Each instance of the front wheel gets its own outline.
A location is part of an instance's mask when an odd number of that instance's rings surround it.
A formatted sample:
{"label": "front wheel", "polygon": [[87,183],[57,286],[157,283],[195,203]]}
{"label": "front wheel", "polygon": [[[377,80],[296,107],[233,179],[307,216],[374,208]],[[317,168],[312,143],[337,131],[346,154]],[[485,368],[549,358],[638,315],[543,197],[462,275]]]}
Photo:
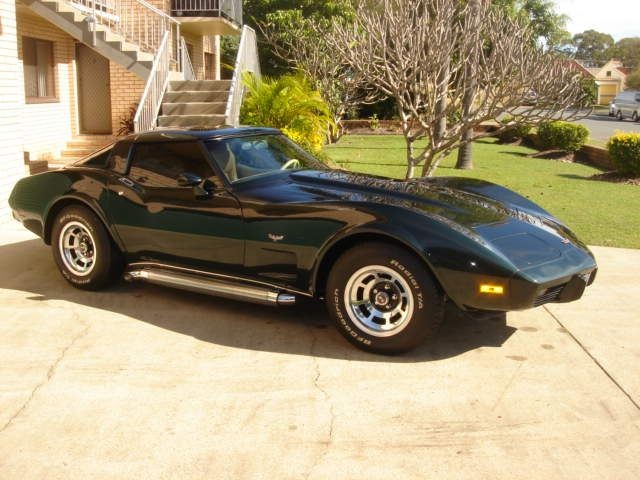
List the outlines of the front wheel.
{"label": "front wheel", "polygon": [[442,293],[424,264],[410,252],[392,245],[381,243],[367,243],[346,252],[339,258],[331,270],[327,284],[326,302],[331,316],[337,328],[346,339],[363,350],[385,354],[398,354],[412,350],[435,334],[444,317],[444,301]]}

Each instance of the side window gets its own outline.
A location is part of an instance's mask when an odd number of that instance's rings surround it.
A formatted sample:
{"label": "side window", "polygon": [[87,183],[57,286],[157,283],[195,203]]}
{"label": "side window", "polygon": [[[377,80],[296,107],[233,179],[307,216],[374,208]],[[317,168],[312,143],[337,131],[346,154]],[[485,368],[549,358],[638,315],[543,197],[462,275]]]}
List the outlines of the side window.
{"label": "side window", "polygon": [[112,170],[117,173],[124,175],[126,172],[127,167],[127,163],[131,146],[130,142],[118,142],[112,150],[112,153],[109,159],[108,168]]}
{"label": "side window", "polygon": [[112,148],[108,148],[83,161],[82,160],[82,164],[86,166],[100,168],[106,168],[108,160],[112,151]]}
{"label": "side window", "polygon": [[636,102],[640,102],[640,94],[636,94],[635,100]]}
{"label": "side window", "polygon": [[215,173],[202,154],[199,144],[195,142],[169,142],[156,144],[142,144],[136,145],[129,173],[129,178],[136,182],[149,187],[157,187],[174,188],[179,187],[177,180],[178,176],[187,172],[200,176],[203,180],[214,179]]}

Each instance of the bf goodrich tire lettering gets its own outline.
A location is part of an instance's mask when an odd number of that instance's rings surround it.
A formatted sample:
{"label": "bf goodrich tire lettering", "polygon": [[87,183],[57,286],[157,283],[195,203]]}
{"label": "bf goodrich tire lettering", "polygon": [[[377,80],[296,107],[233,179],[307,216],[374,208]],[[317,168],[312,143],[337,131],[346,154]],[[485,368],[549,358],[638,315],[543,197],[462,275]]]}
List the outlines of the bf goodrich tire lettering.
{"label": "bf goodrich tire lettering", "polygon": [[393,354],[406,352],[418,346],[435,333],[443,318],[443,304],[442,295],[426,266],[411,253],[393,245],[378,243],[367,243],[347,251],[338,259],[329,276],[327,290],[327,303],[329,311],[337,328],[347,340],[362,349],[378,353]]}

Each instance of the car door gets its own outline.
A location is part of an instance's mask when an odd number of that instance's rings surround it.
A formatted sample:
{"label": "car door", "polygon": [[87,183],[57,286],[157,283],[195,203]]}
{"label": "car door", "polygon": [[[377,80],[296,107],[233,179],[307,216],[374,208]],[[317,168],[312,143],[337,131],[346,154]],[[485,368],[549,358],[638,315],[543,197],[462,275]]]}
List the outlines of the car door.
{"label": "car door", "polygon": [[[115,177],[110,188],[109,214],[111,221],[127,252],[131,261],[141,260],[154,261],[225,273],[236,273],[242,266],[244,259],[244,246],[242,213],[236,198],[227,191],[211,165],[200,142],[194,141],[169,142],[133,144],[125,174]],[[185,177],[192,178],[199,177],[198,185],[184,186]]]}

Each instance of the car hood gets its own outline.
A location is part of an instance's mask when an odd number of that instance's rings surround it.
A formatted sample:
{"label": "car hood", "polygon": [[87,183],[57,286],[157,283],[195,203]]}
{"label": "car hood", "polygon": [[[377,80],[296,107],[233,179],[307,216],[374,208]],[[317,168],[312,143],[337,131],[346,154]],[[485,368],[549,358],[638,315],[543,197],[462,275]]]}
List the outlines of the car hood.
{"label": "car hood", "polygon": [[522,221],[539,223],[540,219],[553,219],[551,215],[532,202],[510,190],[491,183],[475,179],[448,177],[428,178],[405,181],[335,170],[326,172],[306,171],[292,173],[290,178],[300,186],[328,200],[356,201],[401,206],[419,211],[436,219],[441,218],[468,228],[474,228],[506,221],[512,218]]}
{"label": "car hood", "polygon": [[589,251],[568,228],[546,211],[526,198],[504,187],[477,179],[450,177],[430,178],[402,181],[336,170],[330,171],[303,171],[292,173],[290,177],[299,187],[313,192],[316,199],[335,200],[372,203],[404,207],[420,213],[431,219],[447,225],[452,229],[465,234],[492,249],[504,252],[518,269],[524,269],[562,256],[570,250]]}

